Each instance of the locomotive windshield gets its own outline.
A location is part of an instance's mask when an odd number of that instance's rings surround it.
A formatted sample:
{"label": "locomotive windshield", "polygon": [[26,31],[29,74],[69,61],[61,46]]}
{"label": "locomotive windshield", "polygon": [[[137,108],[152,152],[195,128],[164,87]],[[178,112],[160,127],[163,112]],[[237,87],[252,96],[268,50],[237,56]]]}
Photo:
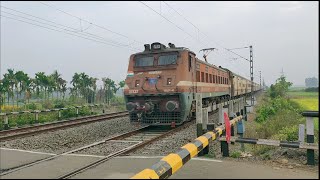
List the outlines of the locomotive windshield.
{"label": "locomotive windshield", "polygon": [[135,65],[136,67],[147,66],[153,66],[154,59],[153,56],[148,56],[146,57],[137,57],[135,60]]}
{"label": "locomotive windshield", "polygon": [[160,54],[153,54],[153,56],[149,55],[140,55],[134,58],[134,66],[137,67],[142,67],[159,66],[163,66],[175,64],[177,63],[178,55],[177,53],[172,53],[168,54],[162,53]]}
{"label": "locomotive windshield", "polygon": [[174,55],[170,54],[172,55],[163,55],[159,56],[158,61],[158,65],[163,65],[176,64],[177,56],[177,54],[172,54]]}

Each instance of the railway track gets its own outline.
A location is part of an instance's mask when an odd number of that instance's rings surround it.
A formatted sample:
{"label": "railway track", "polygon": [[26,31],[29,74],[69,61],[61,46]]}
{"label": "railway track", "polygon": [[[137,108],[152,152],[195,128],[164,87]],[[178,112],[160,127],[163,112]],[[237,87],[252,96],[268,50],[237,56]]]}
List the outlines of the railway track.
{"label": "railway track", "polygon": [[20,137],[24,137],[44,132],[67,128],[85,124],[101,121],[103,120],[116,118],[126,116],[129,114],[126,110],[121,112],[112,113],[108,114],[104,114],[92,116],[83,117],[72,120],[66,120],[54,122],[52,123],[42,124],[31,126],[26,127],[0,131],[0,141],[8,140]]}
{"label": "railway track", "polygon": [[73,171],[58,177],[58,179],[67,179],[72,177],[86,170],[96,166],[117,156],[126,154],[130,152],[134,151],[145,146],[146,145],[151,143],[166,136],[183,129],[195,122],[193,120],[173,129],[164,129],[154,128],[150,126],[147,126],[142,128],[113,138],[108,141],[108,142],[117,143],[136,143],[132,145],[129,145],[108,155],[103,158],[84,166]]}
{"label": "railway track", "polygon": [[[92,148],[97,148],[104,145],[107,147],[112,147],[114,151],[100,159],[89,164],[79,168],[66,174],[59,176],[58,179],[66,179],[76,175],[86,170],[96,166],[113,158],[120,155],[123,155],[136,150],[143,147],[148,144],[154,141],[165,137],[173,133],[181,130],[185,128],[194,123],[194,121],[184,123],[184,124],[173,129],[171,128],[162,129],[158,127],[146,126],[142,127],[138,129],[108,138],[98,142],[93,143],[89,145],[79,148],[63,153],[59,154],[40,160],[14,168],[15,169],[8,170],[0,174],[0,177],[14,172],[37,164],[56,159],[59,157],[70,154],[74,154],[78,152],[89,150]],[[117,148],[120,144],[121,146]]]}

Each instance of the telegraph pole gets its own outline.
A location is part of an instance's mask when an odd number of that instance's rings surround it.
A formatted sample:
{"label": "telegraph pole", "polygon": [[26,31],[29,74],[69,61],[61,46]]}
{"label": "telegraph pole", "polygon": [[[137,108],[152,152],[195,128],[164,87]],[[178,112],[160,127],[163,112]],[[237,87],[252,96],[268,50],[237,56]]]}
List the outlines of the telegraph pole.
{"label": "telegraph pole", "polygon": [[253,54],[252,50],[253,52],[252,46],[249,46],[250,50],[250,70],[251,84],[251,104],[253,107],[254,103],[253,88],[254,87],[253,84]]}
{"label": "telegraph pole", "polygon": [[259,71],[260,75],[260,90],[261,88],[261,71]]}

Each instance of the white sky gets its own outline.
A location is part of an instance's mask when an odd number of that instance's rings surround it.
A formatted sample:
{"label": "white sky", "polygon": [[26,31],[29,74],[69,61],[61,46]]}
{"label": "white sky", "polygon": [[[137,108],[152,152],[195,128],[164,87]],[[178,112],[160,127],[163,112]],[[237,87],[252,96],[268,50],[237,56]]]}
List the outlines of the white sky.
{"label": "white sky", "polygon": [[[125,79],[127,71],[128,59],[134,51],[124,48],[115,47],[43,28],[6,18],[9,17],[32,22],[22,17],[44,22],[38,19],[7,9],[9,8],[64,25],[74,28],[78,34],[81,28],[87,33],[94,34],[105,40],[111,40],[123,44],[133,43],[136,48],[143,49],[143,44],[150,44],[154,42],[160,42],[166,45],[170,42],[178,46],[187,47],[193,51],[201,58],[203,54],[198,51],[203,48],[216,47],[218,51],[211,52],[208,57],[210,63],[223,66],[245,77],[249,77],[249,62],[237,57],[223,49],[241,47],[252,45],[253,49],[255,82],[259,82],[258,71],[262,71],[262,76],[268,85],[275,82],[283,68],[285,74],[294,85],[304,85],[305,77],[318,77],[319,55],[319,2],[313,2],[191,2],[166,2],[196,26],[198,30],[166,5],[164,2],[143,2],[175,24],[175,26],[139,2],[92,2],[86,1],[54,2],[44,2],[59,9],[105,28],[129,37],[129,39],[82,21],[77,18],[73,17],[49,7],[39,2],[20,2],[1,2],[1,77],[10,68],[24,71],[33,77],[36,72],[44,71],[51,74],[56,68],[69,83],[74,72],[83,72],[98,78],[109,77],[117,81]],[[249,59],[249,49],[235,50],[233,51]],[[181,27],[183,31],[176,27]]]}

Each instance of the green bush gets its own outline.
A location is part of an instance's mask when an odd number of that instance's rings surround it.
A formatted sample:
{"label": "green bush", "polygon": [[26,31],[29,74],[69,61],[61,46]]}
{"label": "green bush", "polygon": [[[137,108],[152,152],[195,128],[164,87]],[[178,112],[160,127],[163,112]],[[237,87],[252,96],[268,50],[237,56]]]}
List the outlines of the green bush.
{"label": "green bush", "polygon": [[26,107],[27,109],[31,110],[35,110],[39,109],[36,103],[29,103],[31,104],[27,104]]}
{"label": "green bush", "polygon": [[299,132],[298,126],[292,126],[290,127],[285,127],[280,130],[277,134],[273,136],[273,139],[276,139],[284,141],[297,141],[298,139],[298,130]]}
{"label": "green bush", "polygon": [[260,155],[269,154],[269,151],[275,149],[275,148],[274,146],[258,145],[251,145],[253,146],[252,149],[252,153],[255,155]]}
{"label": "green bush", "polygon": [[241,152],[237,151],[233,152],[232,152],[230,156],[234,158],[239,158],[241,156]]}
{"label": "green bush", "polygon": [[46,101],[42,104],[43,108],[48,109],[52,109],[53,107],[53,105],[51,101]]}

